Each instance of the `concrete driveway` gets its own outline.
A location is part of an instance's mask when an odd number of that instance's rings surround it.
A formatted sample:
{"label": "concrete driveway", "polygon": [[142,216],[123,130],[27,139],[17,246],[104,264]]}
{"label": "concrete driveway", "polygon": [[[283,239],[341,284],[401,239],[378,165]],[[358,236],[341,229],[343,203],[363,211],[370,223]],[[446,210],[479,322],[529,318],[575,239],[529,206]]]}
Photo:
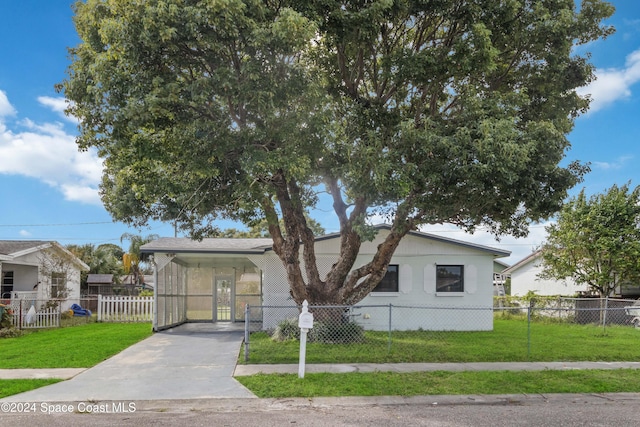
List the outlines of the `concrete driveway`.
{"label": "concrete driveway", "polygon": [[145,400],[223,398],[257,398],[232,377],[243,338],[243,331],[236,328],[231,324],[185,324],[178,327],[160,332],[128,348],[111,358],[79,374],[72,379],[38,389],[5,398],[4,401],[28,402],[126,400]]}

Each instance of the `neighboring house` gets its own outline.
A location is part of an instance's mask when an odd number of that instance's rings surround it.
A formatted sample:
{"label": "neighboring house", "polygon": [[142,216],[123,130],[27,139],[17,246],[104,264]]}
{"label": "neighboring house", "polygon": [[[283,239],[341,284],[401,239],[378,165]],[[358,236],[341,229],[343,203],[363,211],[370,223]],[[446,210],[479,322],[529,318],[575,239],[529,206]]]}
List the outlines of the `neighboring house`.
{"label": "neighboring house", "polygon": [[136,284],[135,279],[135,275],[131,274],[126,275],[120,276],[120,283],[130,292],[138,292],[144,290],[153,290],[153,275],[139,275],[140,284]]}
{"label": "neighboring house", "polygon": [[[274,328],[283,318],[297,316],[297,310],[285,310],[280,307],[295,305],[290,296],[286,274],[281,261],[273,251],[271,239],[205,239],[198,241],[182,238],[162,238],[142,246],[141,252],[153,254],[156,274],[155,291],[157,315],[153,325],[156,330],[191,321],[221,322],[226,321],[244,321],[244,305],[263,306],[261,321],[262,329]],[[382,308],[362,308],[354,319],[368,329],[388,329],[389,305],[409,307],[446,307],[452,310],[447,312],[437,309],[412,312],[398,317],[394,323],[394,329],[469,330],[491,330],[493,326],[493,300],[494,259],[508,256],[510,252],[418,232],[410,232],[401,242],[392,259],[387,274],[379,287],[361,301],[357,306],[377,306]],[[315,250],[319,271],[325,275],[338,258],[340,238],[339,233],[316,238]],[[363,242],[354,269],[370,261],[383,238],[389,233],[390,226],[378,226],[378,235],[373,242]],[[482,308],[470,314],[464,309]]]}
{"label": "neighboring house", "polygon": [[493,265],[493,278],[494,292],[494,296],[506,296],[505,286],[508,275],[503,274],[503,271],[509,267],[509,265],[499,259],[495,259]]}
{"label": "neighboring house", "polygon": [[87,289],[89,295],[113,295],[113,284],[114,286],[113,274],[88,274],[87,279]]}
{"label": "neighboring house", "polygon": [[80,272],[90,270],[87,265],[55,241],[22,241],[2,240],[0,244],[0,296],[1,300],[16,299],[27,299],[31,301],[44,301],[57,298],[63,299],[62,308],[66,309],[74,303],[79,303],[80,293]]}
{"label": "neighboring house", "polygon": [[510,267],[503,271],[503,275],[511,277],[511,295],[516,296],[523,296],[530,292],[534,292],[538,295],[547,296],[553,295],[564,296],[574,296],[578,294],[583,294],[588,292],[588,285],[578,285],[570,278],[564,280],[550,279],[543,279],[538,276],[542,271],[542,254],[541,250],[537,250]]}
{"label": "neighboring house", "polygon": [[88,295],[101,295],[105,296],[118,295],[123,295],[128,296],[137,295],[142,290],[153,290],[153,276],[149,275],[142,276],[142,284],[138,285],[134,283],[133,275],[128,275],[120,276],[118,284],[114,279],[114,274],[89,274],[87,278]]}

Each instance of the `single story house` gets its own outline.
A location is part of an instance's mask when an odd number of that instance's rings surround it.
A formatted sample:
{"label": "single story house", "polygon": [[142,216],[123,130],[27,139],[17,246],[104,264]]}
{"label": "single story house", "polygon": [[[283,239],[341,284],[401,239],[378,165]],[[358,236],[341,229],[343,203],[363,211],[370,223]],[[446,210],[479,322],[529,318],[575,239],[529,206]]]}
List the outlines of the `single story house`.
{"label": "single story house", "polygon": [[[159,330],[187,322],[223,322],[244,321],[244,306],[262,307],[258,321],[263,329],[271,329],[285,318],[297,316],[282,262],[273,251],[271,239],[251,238],[246,239],[214,238],[197,241],[185,238],[162,238],[142,246],[141,252],[152,254],[155,267],[155,286],[156,312],[153,329]],[[404,307],[414,313],[397,314],[393,329],[408,330],[421,328],[435,330],[491,330],[493,326],[493,284],[494,258],[509,256],[510,252],[420,232],[410,232],[401,242],[392,259],[383,283],[360,302],[353,318],[365,328],[375,330],[387,330],[389,322],[389,304]],[[318,237],[314,243],[319,271],[325,275],[335,262],[339,252],[340,235],[336,233]],[[374,241],[363,243],[354,267],[360,266],[371,260],[379,244],[389,232],[390,227],[382,224]],[[419,310],[429,306],[433,310]]]}
{"label": "single story house", "polygon": [[80,277],[81,271],[88,271],[89,267],[82,261],[55,241],[25,241],[1,240],[0,245],[0,300],[4,301],[21,299],[33,302],[44,302],[51,299],[62,299],[62,310],[68,309],[73,303],[79,303],[80,295]]}
{"label": "single story house", "polygon": [[511,295],[516,296],[523,296],[531,291],[542,296],[574,296],[578,294],[583,294],[588,292],[588,285],[579,285],[569,278],[564,280],[548,279],[543,279],[538,276],[542,271],[542,252],[540,248],[527,256],[510,267],[506,268],[502,274],[511,278]]}
{"label": "single story house", "polygon": [[89,295],[112,295],[114,282],[113,274],[88,274],[87,279],[87,290]]}

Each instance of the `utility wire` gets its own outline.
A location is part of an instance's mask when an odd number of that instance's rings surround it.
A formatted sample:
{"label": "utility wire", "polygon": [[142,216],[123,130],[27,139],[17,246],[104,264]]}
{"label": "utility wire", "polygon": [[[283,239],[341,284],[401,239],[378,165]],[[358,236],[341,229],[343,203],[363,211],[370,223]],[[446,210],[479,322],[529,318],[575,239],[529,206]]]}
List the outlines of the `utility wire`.
{"label": "utility wire", "polygon": [[101,222],[92,222],[70,223],[65,223],[43,224],[0,224],[0,227],[40,227],[61,226],[66,226],[89,225],[110,224],[114,223],[110,221],[103,221]]}

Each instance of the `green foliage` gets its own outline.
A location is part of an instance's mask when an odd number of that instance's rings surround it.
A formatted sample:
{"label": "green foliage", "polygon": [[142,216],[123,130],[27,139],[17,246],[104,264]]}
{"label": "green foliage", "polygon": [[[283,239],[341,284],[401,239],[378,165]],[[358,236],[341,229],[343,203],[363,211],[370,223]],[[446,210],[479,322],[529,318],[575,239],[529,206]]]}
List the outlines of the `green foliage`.
{"label": "green foliage", "polygon": [[627,184],[620,187],[614,185],[606,193],[594,195],[588,198],[583,190],[566,204],[558,215],[557,223],[549,226],[547,242],[542,249],[544,271],[542,277],[560,279],[570,278],[578,284],[585,284],[602,296],[612,296],[618,286],[623,283],[634,283],[640,280],[640,210],[640,186],[632,190]]}
{"label": "green foliage", "polygon": [[[57,87],[71,101],[67,112],[80,119],[79,147],[97,149],[105,164],[101,188],[102,200],[114,219],[141,226],[153,220],[169,221],[197,238],[216,234],[215,220],[222,217],[253,225],[266,218],[276,253],[286,265],[295,302],[356,302],[376,286],[402,236],[423,224],[449,222],[469,230],[483,224],[496,234],[526,235],[529,222],[550,217],[588,168],[574,161],[561,166],[574,120],[589,104],[575,92],[593,79],[593,66],[573,48],[608,35],[613,29],[601,24],[614,10],[601,0],[585,1],[579,9],[569,0],[461,2],[457,0],[425,1],[319,2],[267,2],[232,0],[217,2],[88,0],[75,3],[75,24],[82,43],[70,50],[72,60],[67,79]],[[342,233],[341,253],[325,284],[319,274],[312,248],[315,231],[304,215],[316,207],[322,191],[328,193]],[[364,225],[371,215],[379,215],[393,226],[373,262],[349,276],[362,242],[373,238],[373,230]],[[298,260],[305,249],[304,273]]]}
{"label": "green foliage", "polygon": [[145,297],[149,297],[154,296],[154,291],[152,290],[146,290],[146,289],[139,292],[138,296]]}
{"label": "green foliage", "polygon": [[[343,344],[363,342],[365,340],[364,329],[359,325],[353,322],[314,322],[314,327],[308,331],[308,342],[314,342],[328,344]],[[297,317],[281,321],[277,326],[272,334],[271,339],[277,342],[296,340],[300,340],[300,330]]]}
{"label": "green foliage", "polygon": [[273,340],[279,342],[293,340],[300,340],[300,329],[298,325],[298,319],[292,318],[283,320],[278,324],[273,333],[271,337]]}
{"label": "green foliage", "polygon": [[363,342],[365,339],[364,329],[359,325],[354,322],[335,323],[333,322],[315,322],[313,328],[309,332],[309,340],[312,342],[331,344],[343,344]]}
{"label": "green foliage", "polygon": [[112,244],[103,244],[96,247],[92,244],[86,244],[82,245],[67,245],[66,248],[68,250],[90,267],[89,271],[81,271],[81,289],[87,290],[87,280],[88,274],[113,274],[117,284],[119,282],[119,278],[123,273],[122,262],[121,262],[124,251],[119,246]]}

